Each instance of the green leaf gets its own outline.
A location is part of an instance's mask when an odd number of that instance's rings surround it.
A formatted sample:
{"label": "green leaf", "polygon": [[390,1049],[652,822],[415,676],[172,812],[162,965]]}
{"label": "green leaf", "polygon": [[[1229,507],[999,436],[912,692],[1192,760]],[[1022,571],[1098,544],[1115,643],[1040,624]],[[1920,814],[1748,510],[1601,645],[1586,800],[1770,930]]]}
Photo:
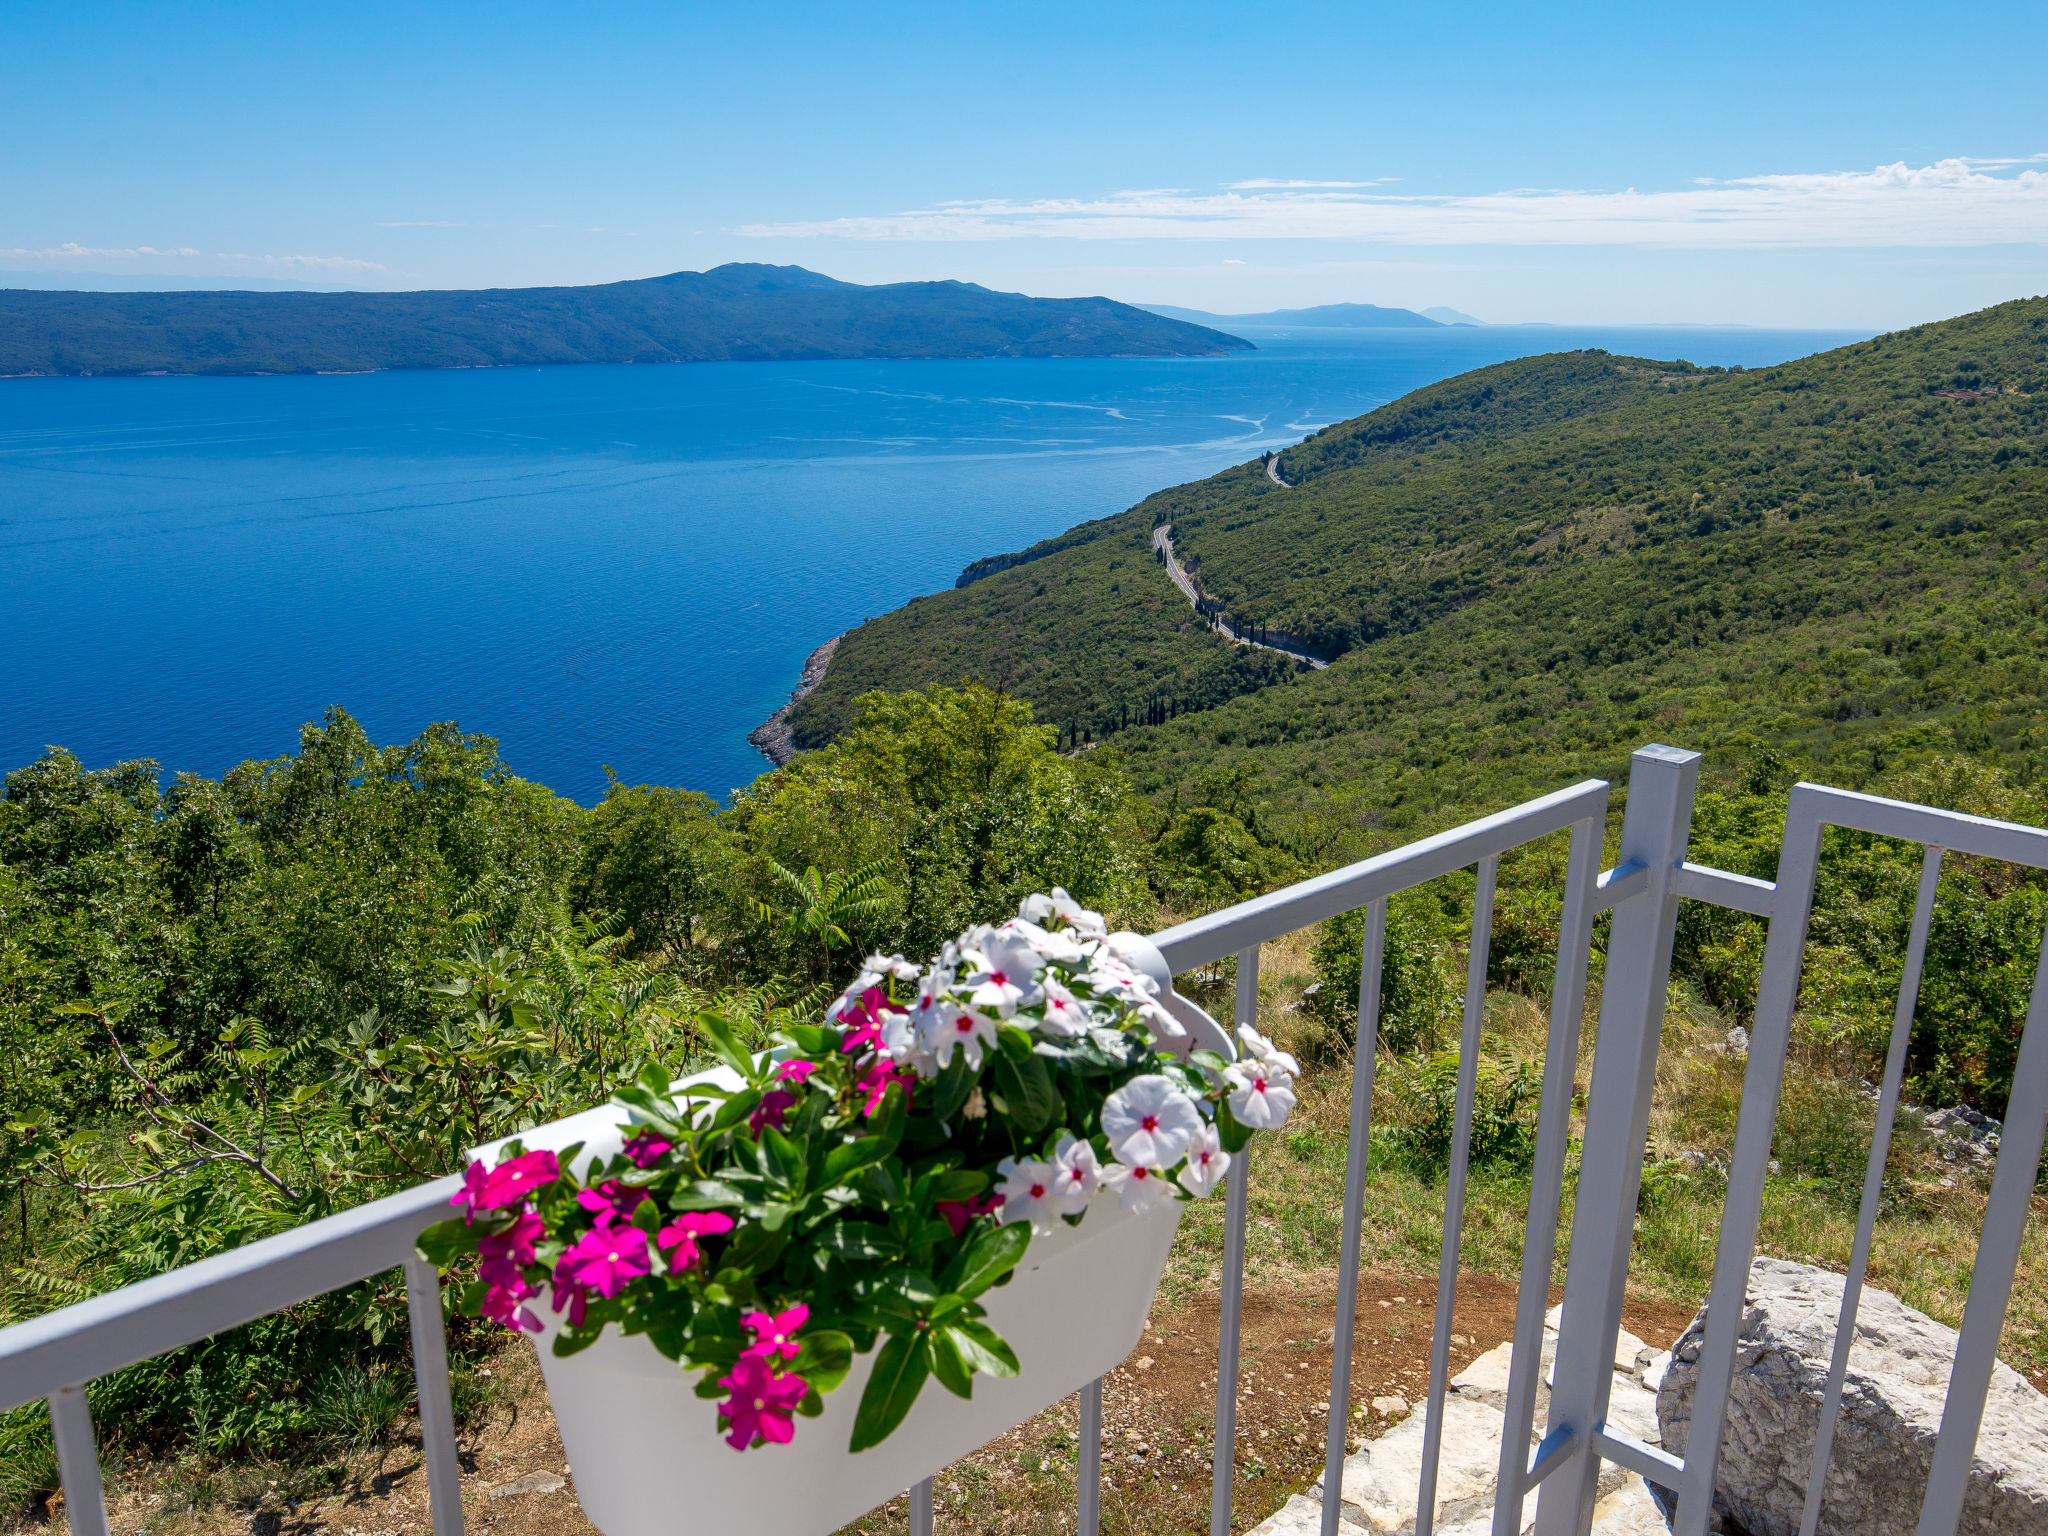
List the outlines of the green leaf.
{"label": "green leaf", "polygon": [[928,1190],[931,1200],[968,1201],[980,1195],[989,1187],[990,1179],[986,1171],[953,1169],[941,1172],[933,1178]]}
{"label": "green leaf", "polygon": [[571,1331],[565,1330],[557,1334],[552,1345],[552,1354],[558,1358],[568,1358],[590,1347],[601,1337],[601,1329],[592,1328],[587,1330]]}
{"label": "green leaf", "polygon": [[1008,1102],[1010,1114],[1020,1130],[1028,1135],[1036,1133],[1051,1123],[1062,1107],[1052,1076],[1043,1059],[1028,1053],[1020,1060],[1005,1055],[996,1062],[996,1078]]}
{"label": "green leaf", "polygon": [[459,1217],[427,1227],[416,1239],[416,1248],[421,1257],[439,1268],[446,1268],[455,1258],[477,1252],[477,1240],[484,1233],[471,1227]]}
{"label": "green leaf", "polygon": [[792,1024],[779,1031],[779,1037],[785,1039],[806,1056],[817,1057],[832,1052],[839,1042],[838,1032],[820,1026]]}
{"label": "green leaf", "polygon": [[888,1144],[882,1138],[870,1136],[836,1146],[825,1156],[821,1187],[830,1187],[844,1181],[859,1171],[880,1161],[888,1154]]}
{"label": "green leaf", "polygon": [[1012,1270],[1025,1254],[1031,1238],[1029,1223],[1017,1222],[995,1228],[984,1233],[952,1262],[941,1279],[946,1291],[968,1298],[978,1295]]}
{"label": "green leaf", "polygon": [[667,1208],[672,1211],[699,1211],[741,1205],[746,1202],[747,1196],[731,1184],[714,1180],[697,1180],[684,1185],[667,1200]]}
{"label": "green leaf", "polygon": [[933,1085],[934,1099],[932,1113],[941,1123],[951,1123],[965,1105],[976,1083],[977,1074],[969,1065],[964,1049],[956,1048],[949,1063],[939,1074]]}
{"label": "green leaf", "polygon": [[841,1384],[850,1370],[854,1354],[852,1339],[842,1331],[825,1329],[808,1332],[803,1335],[799,1355],[789,1369],[802,1378],[817,1392],[831,1392]]}
{"label": "green leaf", "polygon": [[704,1133],[709,1137],[715,1137],[746,1121],[760,1102],[761,1094],[759,1090],[747,1089],[732,1096],[723,1103]]}
{"label": "green leaf", "polygon": [[952,1320],[945,1326],[964,1362],[974,1370],[992,1377],[1007,1378],[1019,1375],[1021,1366],[1011,1346],[982,1320],[969,1318]]}
{"label": "green leaf", "polygon": [[709,1039],[715,1054],[748,1081],[755,1079],[757,1068],[752,1055],[742,1048],[734,1036],[730,1023],[715,1013],[706,1012],[697,1015],[695,1020]]}
{"label": "green leaf", "polygon": [[856,1453],[881,1443],[904,1421],[931,1370],[927,1352],[918,1335],[891,1333],[883,1343],[859,1405],[848,1448]]}
{"label": "green leaf", "polygon": [[872,1222],[842,1221],[826,1227],[817,1239],[818,1246],[847,1259],[870,1260],[889,1257],[895,1252],[895,1245],[886,1241],[886,1229]]}
{"label": "green leaf", "polygon": [[942,1330],[935,1330],[925,1335],[933,1375],[951,1392],[964,1399],[972,1397],[972,1369],[964,1360],[950,1335]]}
{"label": "green leaf", "polygon": [[1023,1061],[1032,1055],[1034,1042],[1028,1031],[1014,1024],[1005,1023],[998,1028],[998,1040],[1003,1056],[1012,1061]]}
{"label": "green leaf", "polygon": [[1217,1105],[1217,1127],[1223,1148],[1233,1154],[1240,1152],[1249,1142],[1253,1134],[1251,1128],[1245,1126],[1234,1117],[1226,1100]]}
{"label": "green leaf", "polygon": [[803,1190],[806,1160],[802,1149],[786,1135],[772,1125],[764,1125],[760,1139],[768,1165],[764,1170],[777,1176],[795,1191]]}

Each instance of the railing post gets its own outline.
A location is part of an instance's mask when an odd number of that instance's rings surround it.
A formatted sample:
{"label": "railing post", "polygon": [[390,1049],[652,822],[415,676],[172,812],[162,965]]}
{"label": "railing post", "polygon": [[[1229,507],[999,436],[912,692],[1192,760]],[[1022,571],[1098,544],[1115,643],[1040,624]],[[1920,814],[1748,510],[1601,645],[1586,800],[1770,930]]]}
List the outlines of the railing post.
{"label": "railing post", "polygon": [[1620,1324],[1677,914],[1674,880],[1685,854],[1700,759],[1698,754],[1655,744],[1633,753],[1619,860],[1640,862],[1648,874],[1645,889],[1616,905],[1610,931],[1548,1424],[1549,1432],[1570,1429],[1587,1448],[1576,1467],[1566,1467],[1541,1485],[1535,1536],[1583,1536],[1590,1528],[1600,1466],[1589,1436],[1604,1421],[1612,1379],[1613,1346]]}
{"label": "railing post", "polygon": [[1101,1435],[1102,1431],[1102,1379],[1098,1378],[1082,1389],[1080,1396],[1080,1439],[1077,1461],[1077,1536],[1099,1536],[1100,1520]]}
{"label": "railing post", "polygon": [[909,1492],[909,1509],[908,1524],[909,1536],[933,1536],[935,1524],[934,1499],[934,1479],[928,1477],[915,1485]]}
{"label": "railing post", "polygon": [[434,1264],[415,1256],[404,1263],[419,1418],[428,1480],[430,1512],[435,1536],[463,1536],[463,1514],[460,1465],[455,1435],[438,1272]]}
{"label": "railing post", "polygon": [[83,1385],[63,1386],[47,1400],[69,1522],[73,1536],[108,1536],[108,1525],[93,1427]]}
{"label": "railing post", "polygon": [[[1243,1273],[1248,1215],[1249,1147],[1233,1156],[1226,1178],[1226,1217],[1225,1250],[1221,1277],[1216,1417],[1214,1426],[1210,1536],[1231,1536],[1236,1402],[1238,1384]],[[1254,945],[1238,953],[1235,1022],[1256,1027],[1260,949]]]}

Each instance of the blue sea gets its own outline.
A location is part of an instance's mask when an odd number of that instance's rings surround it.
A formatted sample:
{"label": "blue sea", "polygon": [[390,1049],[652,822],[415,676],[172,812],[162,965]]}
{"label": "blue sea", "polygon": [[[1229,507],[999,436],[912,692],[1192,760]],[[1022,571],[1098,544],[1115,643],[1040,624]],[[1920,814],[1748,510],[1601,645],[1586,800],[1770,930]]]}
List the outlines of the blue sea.
{"label": "blue sea", "polygon": [[1254,330],[1258,350],[1221,358],[754,363],[402,372],[327,377],[0,380],[0,768],[19,767],[59,743],[93,766],[136,757],[207,774],[293,750],[300,725],[340,704],[381,741],[403,740],[441,719],[496,737],[512,770],[587,802],[602,794],[605,764],[624,778],[728,793],[766,768],[744,737],[787,698],[808,652],[831,635],[953,581],[964,564],[1125,508],[1158,488],[1199,478],[1445,377],[1514,356],[1583,346],[1711,364],[1765,365],[1859,339],[1851,334],[1743,329],[1492,327],[1413,331]]}

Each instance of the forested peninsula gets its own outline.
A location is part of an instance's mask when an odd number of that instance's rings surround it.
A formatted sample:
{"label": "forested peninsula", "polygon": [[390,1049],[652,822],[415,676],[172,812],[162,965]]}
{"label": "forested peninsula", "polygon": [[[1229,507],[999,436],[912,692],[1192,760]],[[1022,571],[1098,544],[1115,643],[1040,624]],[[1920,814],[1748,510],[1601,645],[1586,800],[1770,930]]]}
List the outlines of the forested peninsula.
{"label": "forested peninsula", "polygon": [[[1839,783],[1861,783],[1917,749],[1962,748],[2033,779],[2048,760],[2043,718],[2044,539],[2048,539],[2048,299],[2031,299],[1747,373],[1582,350],[1507,362],[1442,382],[1315,435],[1279,456],[1280,486],[1253,461],[1059,536],[847,633],[824,681],[789,717],[799,747],[833,739],[861,693],[976,675],[1005,681],[1073,742],[1113,742],[1142,790],[1155,794],[1237,764],[1261,774],[1271,814],[1309,852],[1337,837],[1364,804],[1387,829],[1432,825],[1452,808],[1493,807],[1587,774],[1610,774],[1629,747],[1654,738],[1711,750],[1761,740]],[[1194,614],[1149,547],[1160,524],[1232,619],[1287,632],[1336,664],[1314,673],[1221,638]]]}
{"label": "forested peninsula", "polygon": [[797,267],[734,263],[712,269],[596,286],[389,293],[134,292],[124,293],[0,290],[0,376],[303,373],[518,365],[946,357],[1207,356],[1252,347],[1241,338],[1102,298],[1040,299],[949,281],[860,286]]}

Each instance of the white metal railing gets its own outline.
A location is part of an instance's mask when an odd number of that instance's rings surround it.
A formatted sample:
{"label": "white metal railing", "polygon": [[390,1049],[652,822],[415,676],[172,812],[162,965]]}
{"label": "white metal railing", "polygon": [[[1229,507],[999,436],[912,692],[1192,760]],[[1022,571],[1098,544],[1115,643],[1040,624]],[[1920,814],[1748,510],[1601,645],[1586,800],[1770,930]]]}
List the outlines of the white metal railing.
{"label": "white metal railing", "polygon": [[[2048,869],[2048,832],[1801,783],[1792,790],[1777,880],[1768,883],[1685,861],[1699,756],[1655,745],[1634,754],[1617,866],[1599,871],[1610,786],[1595,779],[1155,935],[1173,973],[1237,955],[1236,1020],[1255,1022],[1260,945],[1333,916],[1364,908],[1359,1004],[1321,1523],[1322,1536],[1334,1536],[1339,1520],[1387,903],[1391,896],[1467,866],[1477,870],[1416,1524],[1417,1536],[1432,1532],[1495,884],[1502,855],[1567,830],[1569,846],[1494,1515],[1493,1536],[1520,1536],[1526,1497],[1537,1494],[1536,1536],[1585,1536],[1604,1460],[1634,1471],[1676,1495],[1676,1536],[1703,1536],[1708,1518],[1824,826],[1841,826],[1921,844],[1926,850],[1801,1531],[1815,1531],[1896,1108],[1941,858],[1948,851]],[[1770,921],[1686,1457],[1681,1458],[1606,1423],[1679,900],[1702,900]],[[446,1211],[453,1176],[0,1331],[0,1410],[47,1398],[73,1532],[104,1536],[107,1528],[85,1382],[395,1266],[405,1269],[433,1523],[437,1536],[461,1536],[462,1508],[437,1272],[413,1252],[416,1234]],[[1958,1520],[2048,1122],[2048,949],[2036,978],[1918,1535],[1953,1536]],[[1548,1290],[1556,1249],[1593,921],[1612,911],[1548,1421],[1531,1454]],[[1230,1533],[1249,1160],[1238,1158],[1228,1175],[1210,1536]],[[1100,1531],[1101,1381],[1082,1390],[1077,1513],[1080,1536]],[[929,1479],[910,1492],[911,1532],[931,1536],[934,1507]]]}

